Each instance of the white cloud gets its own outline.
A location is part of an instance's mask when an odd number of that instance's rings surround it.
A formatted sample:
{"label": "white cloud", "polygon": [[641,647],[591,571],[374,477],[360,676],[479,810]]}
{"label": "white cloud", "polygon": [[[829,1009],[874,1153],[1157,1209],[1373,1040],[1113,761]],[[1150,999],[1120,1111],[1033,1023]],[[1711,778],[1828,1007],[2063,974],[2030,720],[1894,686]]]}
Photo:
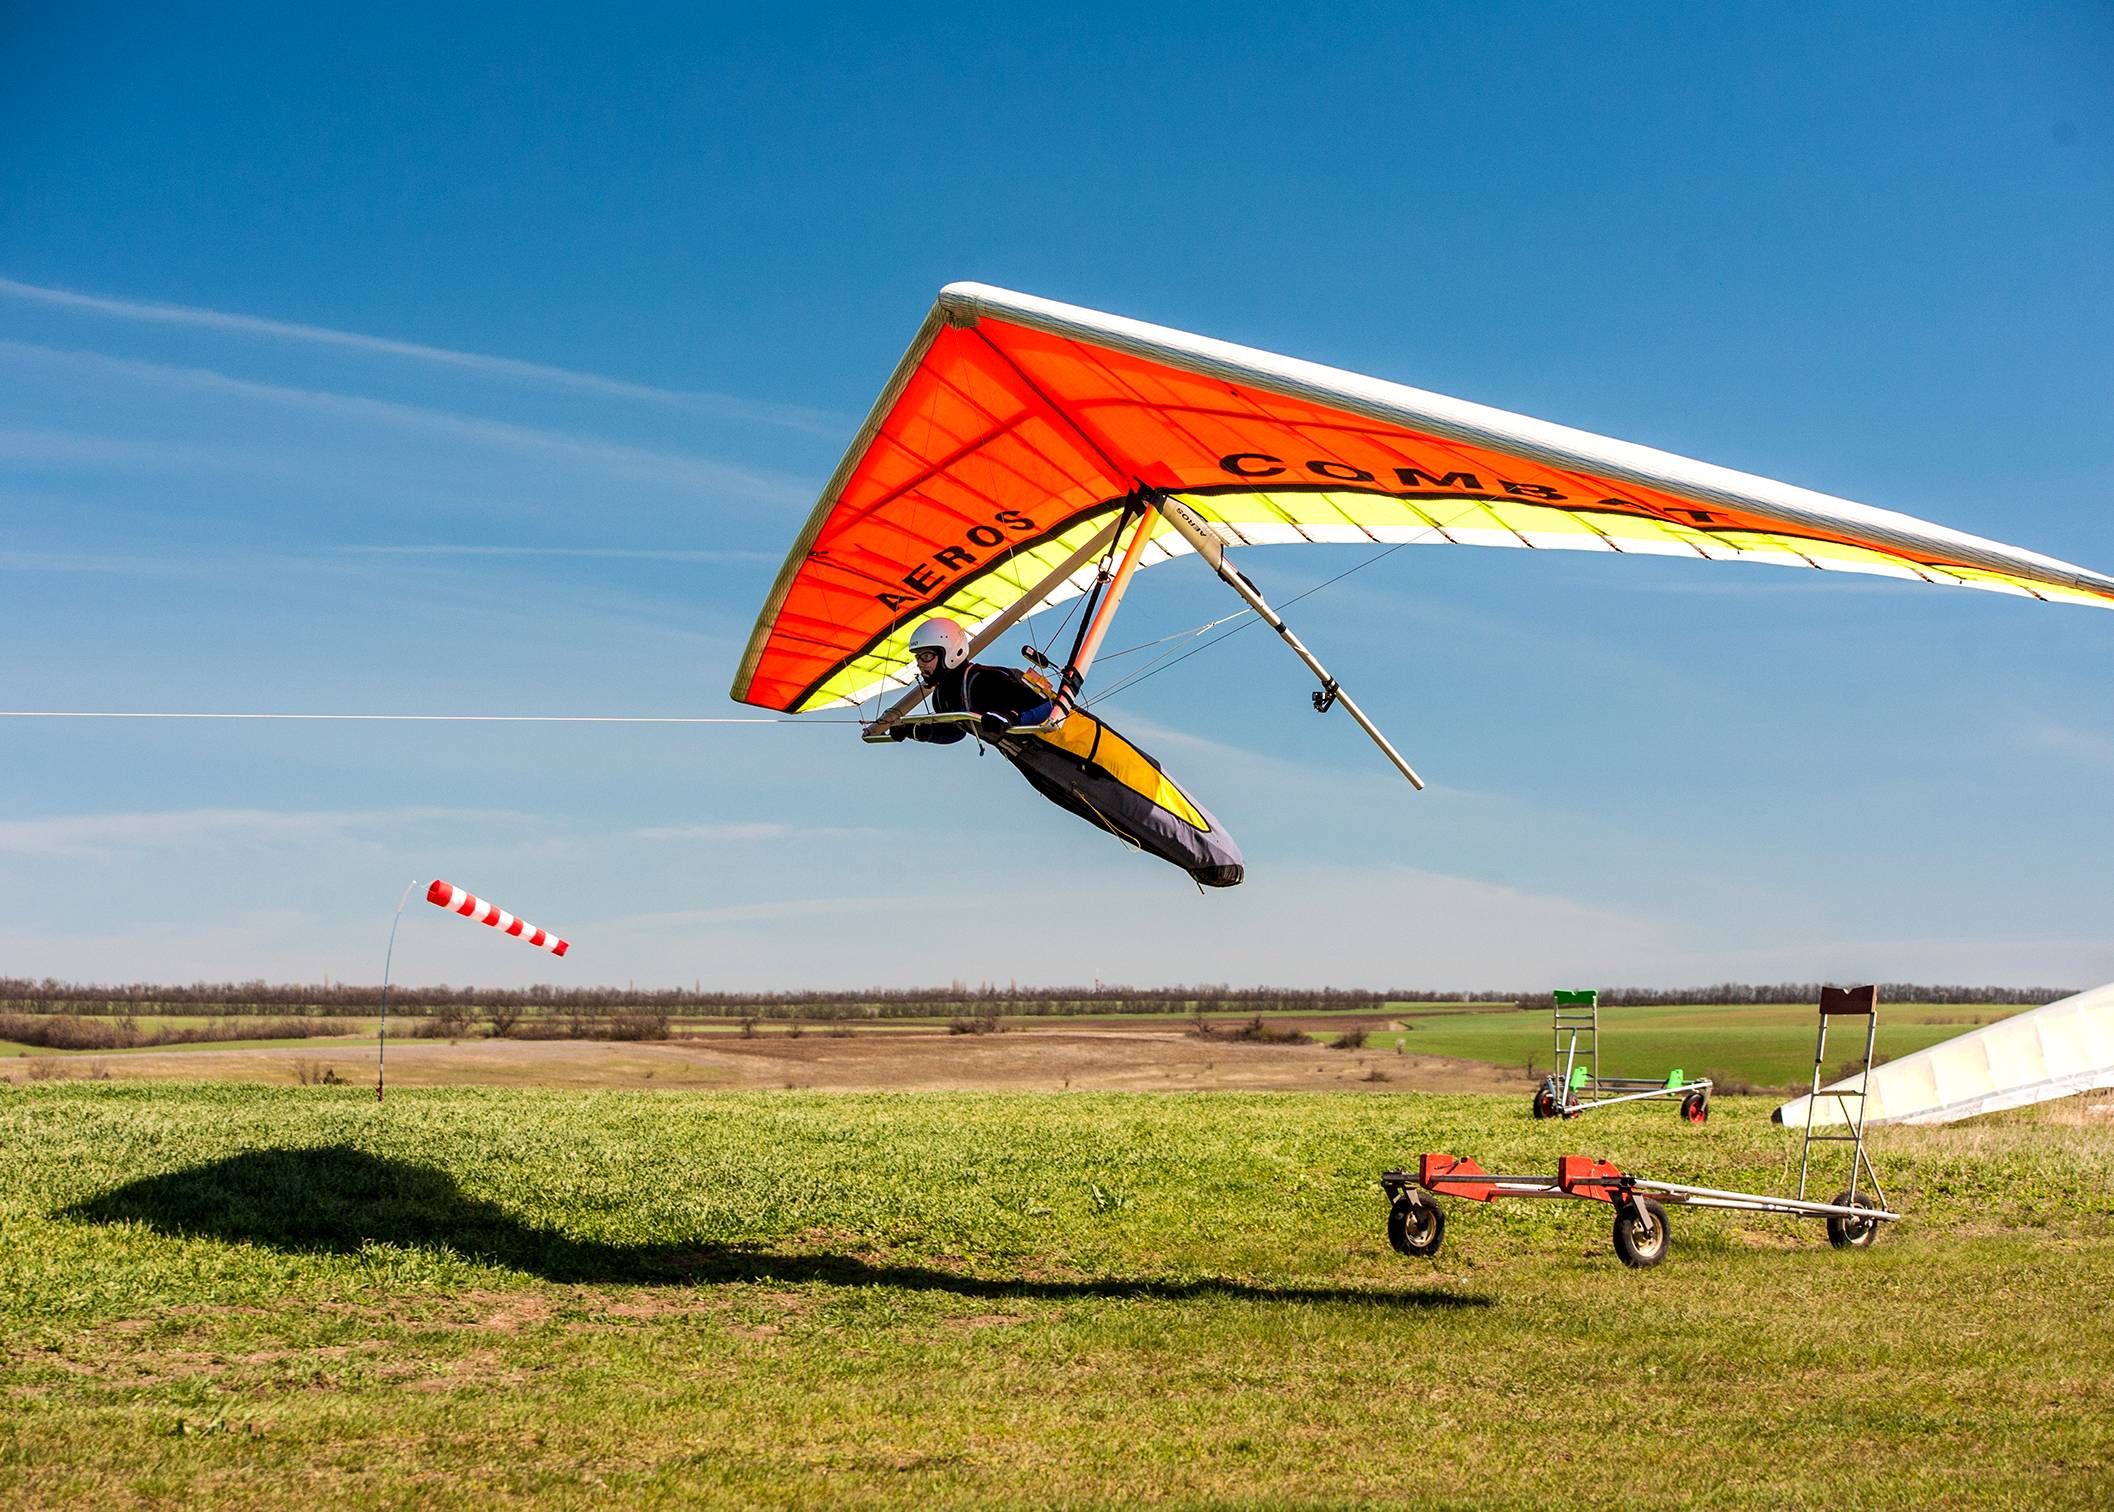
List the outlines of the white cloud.
{"label": "white cloud", "polygon": [[729,420],[767,424],[819,434],[835,434],[844,428],[835,418],[810,409],[770,404],[714,393],[673,390],[511,358],[461,351],[326,328],[200,308],[106,298],[0,278],[0,294],[28,302],[140,323],[183,326],[298,343],[328,346],[451,368],[486,378],[684,408]]}
{"label": "white cloud", "polygon": [[898,908],[903,899],[858,896],[833,898],[794,898],[752,902],[711,908],[643,914],[603,922],[602,932],[614,940],[628,934],[635,938],[655,936],[689,927],[709,927],[786,920],[804,920],[818,916],[847,913],[869,915]]}
{"label": "white cloud", "polygon": [[632,831],[632,836],[639,839],[731,842],[782,839],[792,832],[788,825],[772,822],[700,822],[639,829]]}
{"label": "white cloud", "polygon": [[[177,469],[258,472],[261,453],[255,448],[160,439],[142,440],[86,432],[39,427],[0,427],[0,459],[22,467],[41,468],[58,467],[126,472],[163,472]],[[288,467],[305,459],[287,452],[276,459]],[[69,507],[78,507],[78,500],[68,500]]]}
{"label": "white cloud", "polygon": [[344,942],[343,920],[333,923],[312,913],[280,907],[261,906],[235,915],[196,921],[118,921],[93,930],[48,928],[15,923],[0,927],[0,955],[17,964],[21,974],[99,983],[249,980],[314,983],[326,976],[339,980],[379,982],[383,965],[378,951],[351,952]]}
{"label": "white cloud", "polygon": [[2114,941],[2098,935],[1966,934],[1806,939],[1768,946],[1733,943],[1694,953],[1673,952],[1655,964],[1654,980],[1671,986],[1726,980],[1758,982],[1787,980],[1910,981],[1934,984],[2082,987],[2114,979]]}
{"label": "white cloud", "polygon": [[204,564],[163,555],[134,555],[81,552],[0,551],[0,572],[101,574],[165,576],[204,576],[210,569]]}
{"label": "white cloud", "polygon": [[1678,942],[1675,926],[1614,909],[1401,867],[1279,867],[1233,892],[1200,894],[1178,873],[1155,861],[1094,869],[1090,881],[1037,866],[991,872],[965,887],[954,875],[913,873],[900,892],[767,900],[583,922],[578,935],[592,942],[597,969],[619,979],[682,980],[701,973],[722,985],[772,988],[926,984],[950,979],[1063,983],[1099,978],[1138,986],[1214,982],[1527,988],[1578,974],[1630,981],[1621,964],[1656,958]]}
{"label": "white cloud", "polygon": [[2017,744],[2028,750],[2049,752],[2090,765],[2114,769],[2114,738],[2070,725],[2042,715],[2026,715],[2016,719],[2011,728]]}
{"label": "white cloud", "polygon": [[347,554],[402,556],[559,558],[638,560],[727,563],[777,563],[779,555],[757,551],[733,550],[546,546],[542,547],[446,544],[409,544],[405,545],[353,545],[334,547],[335,551]]}
{"label": "white cloud", "polygon": [[686,455],[590,439],[560,431],[536,428],[392,401],[251,381],[215,371],[0,340],[0,356],[27,363],[67,368],[101,378],[141,382],[326,413],[350,421],[426,431],[497,448],[532,452],[598,468],[617,476],[706,488],[768,504],[805,505],[811,501],[812,490],[787,478]]}
{"label": "white cloud", "polygon": [[[399,982],[689,983],[767,990],[988,981],[1318,985],[1518,991],[1571,983],[1681,987],[1728,980],[1878,979],[2079,986],[2114,978],[2114,943],[2081,933],[1833,938],[1769,918],[1743,918],[1738,927],[1399,866],[1273,865],[1234,891],[1201,894],[1160,862],[1103,858],[1085,868],[906,866],[899,887],[877,886],[886,871],[870,858],[841,896],[802,895],[797,877],[759,898],[754,887],[698,887],[708,906],[596,915],[581,902],[692,891],[680,882],[642,884],[633,868],[604,876],[590,851],[573,897],[546,878],[519,901],[533,920],[572,939],[575,951],[561,963],[420,908],[407,913],[394,964]],[[336,909],[291,908],[282,900],[176,916],[125,901],[105,918],[0,919],[0,955],[22,973],[101,981],[250,978],[379,980],[382,917],[397,885],[360,885],[375,927],[351,930]],[[245,810],[100,817],[74,835],[45,831],[45,842],[144,838],[171,847],[241,835],[314,846],[324,837],[450,811],[394,810],[365,815],[259,815]],[[958,857],[958,847],[938,836],[932,854]]]}
{"label": "white cloud", "polygon": [[522,824],[529,816],[490,810],[464,810],[436,807],[406,807],[362,812],[216,809],[68,816],[30,820],[0,821],[0,853],[101,860],[117,854],[216,844],[315,843],[324,839],[359,840],[413,825],[427,826],[444,822]]}
{"label": "white cloud", "polygon": [[632,839],[719,842],[743,842],[768,840],[869,839],[894,833],[884,828],[853,826],[795,826],[773,821],[702,821],[638,829],[630,832]]}

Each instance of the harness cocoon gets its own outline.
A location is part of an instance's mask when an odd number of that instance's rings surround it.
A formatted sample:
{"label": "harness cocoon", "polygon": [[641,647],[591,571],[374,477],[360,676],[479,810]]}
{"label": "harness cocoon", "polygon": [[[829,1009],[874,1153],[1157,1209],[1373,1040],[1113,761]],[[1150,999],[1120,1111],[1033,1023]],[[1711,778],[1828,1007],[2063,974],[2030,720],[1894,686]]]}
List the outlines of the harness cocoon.
{"label": "harness cocoon", "polygon": [[1154,759],[1101,720],[1074,709],[1053,729],[1000,737],[996,743],[1033,787],[1052,801],[1148,853],[1184,869],[1200,886],[1231,887],[1243,879],[1241,850],[1217,820],[1173,781]]}

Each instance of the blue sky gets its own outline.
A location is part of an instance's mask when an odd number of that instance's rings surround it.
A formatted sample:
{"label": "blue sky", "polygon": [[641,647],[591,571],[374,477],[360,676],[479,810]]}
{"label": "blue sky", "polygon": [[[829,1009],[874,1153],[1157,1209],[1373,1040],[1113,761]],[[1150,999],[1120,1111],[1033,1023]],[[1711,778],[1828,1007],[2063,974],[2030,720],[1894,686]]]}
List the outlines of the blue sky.
{"label": "blue sky", "polygon": [[[968,277],[1336,365],[1708,459],[2114,570],[2114,14],[2105,5],[1090,7],[1018,22],[976,7],[367,7],[357,10],[11,7],[0,34],[0,697],[7,709],[724,715],[734,662],[784,549],[941,283]],[[1343,720],[1307,711],[1304,671],[1276,645],[1245,635],[1118,696],[1110,707],[1241,839],[1251,880],[1210,897],[1039,801],[998,761],[957,749],[864,749],[847,728],[0,722],[0,972],[91,979],[372,979],[403,883],[442,875],[577,941],[564,963],[418,907],[397,945],[404,980],[772,985],[1107,979],[1508,987],[1830,977],[2085,985],[2114,977],[2114,614],[1838,576],[1664,561],[1436,548],[1402,552],[1300,604],[1292,621],[1433,783],[1412,795]],[[1178,563],[1140,579],[1112,646],[1227,613],[1223,589]],[[1280,601],[1360,560],[1323,548],[1256,552],[1247,569]]]}

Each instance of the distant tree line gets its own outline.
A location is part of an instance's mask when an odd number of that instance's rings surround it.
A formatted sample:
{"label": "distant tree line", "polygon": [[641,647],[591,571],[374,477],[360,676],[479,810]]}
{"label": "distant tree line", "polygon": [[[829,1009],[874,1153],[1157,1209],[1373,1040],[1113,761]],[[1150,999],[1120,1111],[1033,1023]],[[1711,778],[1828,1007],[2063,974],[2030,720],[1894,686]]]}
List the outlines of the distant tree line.
{"label": "distant tree line", "polygon": [[[1866,983],[1793,982],[1768,984],[1723,983],[1706,987],[1655,989],[1631,987],[1598,989],[1601,1006],[1699,1005],[1741,1005],[1765,1003],[1817,1003],[1822,986],[1862,986]],[[1970,986],[1884,983],[1878,985],[1879,1001],[1942,1004],[2040,1005],[2074,994],[2076,988]],[[1519,1008],[1549,1010],[1554,1005],[1552,992],[1522,994],[1516,998]]]}
{"label": "distant tree line", "polygon": [[191,1020],[179,1026],[140,1027],[132,1017],[84,1017],[66,1012],[48,1011],[34,1014],[0,1013],[0,1040],[60,1050],[115,1050],[165,1045],[238,1041],[252,1039],[297,1039],[346,1033],[343,1023],[279,1014],[244,1018]]}
{"label": "distant tree line", "polygon": [[[1363,989],[1197,986],[1138,988],[1124,986],[1032,987],[954,982],[946,986],[815,991],[730,992],[681,989],[438,986],[390,988],[391,1009],[417,1013],[448,1009],[512,1009],[528,1015],[648,1012],[711,1016],[822,1020],[929,1016],[952,1008],[994,1006],[1012,1015],[1190,1011],[1329,1012],[1382,1006],[1393,994]],[[253,1012],[355,1016],[379,1011],[381,988],[364,984],[273,984],[260,980],[179,985],[135,983],[116,986],[0,977],[0,1008],[32,1012],[117,1013],[160,1010],[188,1014],[240,1009]],[[1423,995],[1419,1000],[1474,1001],[1472,994]]]}
{"label": "distant tree line", "polygon": [[[1256,987],[1204,984],[1151,988],[1111,985],[1038,987],[955,982],[945,986],[809,991],[744,992],[600,987],[579,988],[391,987],[391,1010],[412,1013],[505,1009],[523,1017],[639,1014],[826,1021],[932,1016],[965,1007],[1014,1015],[1068,1015],[1102,1013],[1326,1013],[1378,1008],[1392,1002],[1511,1005],[1546,1010],[1553,1000],[1548,992]],[[275,984],[262,981],[103,985],[0,977],[0,1010],[46,1013],[290,1014],[304,1016],[362,1016],[379,1011],[381,988],[366,984]],[[1801,982],[1672,989],[1602,988],[1603,1005],[1815,1003],[1821,983]],[[2068,995],[2072,989],[1882,984],[1881,1002],[2040,1004]]]}

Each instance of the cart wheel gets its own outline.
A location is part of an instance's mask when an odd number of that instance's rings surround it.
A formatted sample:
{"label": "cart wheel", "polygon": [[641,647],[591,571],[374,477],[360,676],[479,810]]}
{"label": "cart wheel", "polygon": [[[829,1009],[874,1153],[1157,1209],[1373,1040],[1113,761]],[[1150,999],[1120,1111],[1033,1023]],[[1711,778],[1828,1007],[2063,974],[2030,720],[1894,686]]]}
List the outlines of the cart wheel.
{"label": "cart wheel", "polygon": [[1699,1090],[1688,1093],[1680,1105],[1680,1116],[1688,1123],[1701,1125],[1707,1121],[1709,1110],[1707,1094]]}
{"label": "cart wheel", "polygon": [[1532,1104],[1533,1117],[1538,1120],[1559,1116],[1561,1104],[1558,1079],[1552,1076],[1545,1079],[1533,1097]]}
{"label": "cart wheel", "polygon": [[[1875,1241],[1880,1225],[1878,1219],[1862,1219],[1831,1216],[1826,1219],[1826,1231],[1831,1244],[1838,1249],[1867,1248]],[[1853,1194],[1847,1189],[1834,1196],[1833,1205],[1872,1208],[1877,1206],[1868,1192]]]}
{"label": "cart wheel", "polygon": [[1433,1198],[1419,1191],[1404,1191],[1393,1200],[1387,1220],[1387,1232],[1390,1245],[1398,1252],[1409,1257],[1427,1257],[1436,1253],[1442,1242],[1445,1224],[1443,1211]]}
{"label": "cart wheel", "polygon": [[1616,1253],[1625,1265],[1634,1268],[1646,1268],[1654,1265],[1664,1258],[1669,1243],[1669,1224],[1664,1208],[1654,1200],[1646,1198],[1641,1200],[1645,1218],[1641,1223],[1630,1201],[1619,1201],[1612,1235]]}

